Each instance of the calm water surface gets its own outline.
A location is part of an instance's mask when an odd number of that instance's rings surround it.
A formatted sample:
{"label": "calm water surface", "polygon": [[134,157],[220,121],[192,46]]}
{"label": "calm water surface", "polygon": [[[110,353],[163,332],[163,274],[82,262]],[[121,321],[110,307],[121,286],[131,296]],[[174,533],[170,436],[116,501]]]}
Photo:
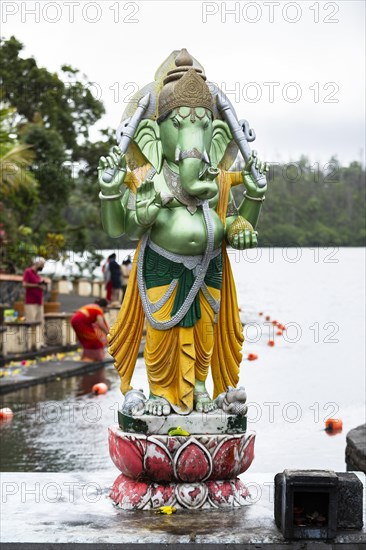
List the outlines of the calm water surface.
{"label": "calm water surface", "polygon": [[[242,361],[240,383],[246,387],[249,401],[249,427],[257,432],[256,457],[249,471],[276,472],[288,468],[323,468],[341,471],[345,469],[344,457],[346,432],[365,421],[365,350],[364,346],[365,324],[365,249],[324,249],[261,249],[247,253],[234,252],[230,254],[243,320],[247,322],[244,355],[255,352],[260,357],[256,362]],[[112,478],[116,470],[109,457],[107,442],[107,427],[117,420],[117,410],[122,401],[117,374],[111,366],[92,374],[58,381],[16,392],[2,398],[2,406],[10,406],[16,413],[12,422],[1,425],[1,471],[38,471],[111,470]],[[331,437],[324,432],[324,419],[331,416],[342,418],[344,425],[343,433]],[[286,337],[277,336],[270,324],[263,324],[265,314],[287,325]],[[134,386],[147,389],[143,360],[139,360],[134,375]],[[98,381],[106,381],[111,388],[107,395],[97,397],[90,395],[91,386]],[[270,338],[275,340],[275,347],[269,347],[267,343]]]}

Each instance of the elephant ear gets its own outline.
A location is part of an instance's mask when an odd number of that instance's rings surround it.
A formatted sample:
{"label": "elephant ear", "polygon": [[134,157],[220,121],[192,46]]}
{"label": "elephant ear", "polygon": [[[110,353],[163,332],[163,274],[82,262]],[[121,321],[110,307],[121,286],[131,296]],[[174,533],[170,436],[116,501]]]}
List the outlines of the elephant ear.
{"label": "elephant ear", "polygon": [[162,161],[162,147],[160,137],[159,127],[157,123],[149,119],[145,119],[140,122],[134,136],[133,140],[149,163],[159,172],[161,171]]}
{"label": "elephant ear", "polygon": [[229,144],[233,139],[229,128],[227,124],[220,120],[213,120],[213,134],[210,153],[210,159],[212,163],[218,165],[224,157],[226,151]]}

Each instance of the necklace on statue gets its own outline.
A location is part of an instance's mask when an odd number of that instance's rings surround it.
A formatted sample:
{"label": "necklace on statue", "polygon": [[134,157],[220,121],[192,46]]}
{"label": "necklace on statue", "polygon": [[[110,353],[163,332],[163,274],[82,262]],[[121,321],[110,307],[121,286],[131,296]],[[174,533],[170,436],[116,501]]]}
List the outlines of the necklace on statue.
{"label": "necklace on statue", "polygon": [[196,212],[197,206],[202,205],[202,201],[186,192],[182,187],[179,175],[174,172],[168,165],[166,161],[164,161],[163,170],[164,177],[169,190],[176,199],[180,202],[185,205],[189,213],[192,215]]}

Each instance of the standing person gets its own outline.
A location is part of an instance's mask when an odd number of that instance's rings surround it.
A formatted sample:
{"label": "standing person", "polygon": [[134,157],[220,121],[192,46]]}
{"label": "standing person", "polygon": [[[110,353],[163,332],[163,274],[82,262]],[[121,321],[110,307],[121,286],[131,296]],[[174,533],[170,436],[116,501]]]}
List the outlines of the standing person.
{"label": "standing person", "polygon": [[71,319],[71,324],[83,348],[83,353],[81,357],[82,361],[90,362],[95,361],[102,361],[104,358],[104,348],[107,342],[106,337],[109,331],[108,325],[104,316],[105,311],[108,304],[106,299],[97,299],[94,303],[83,306],[75,312]]}
{"label": "standing person", "polygon": [[106,299],[109,303],[110,302],[112,298],[112,288],[111,275],[109,267],[109,263],[111,256],[110,254],[105,262],[102,267],[102,271],[105,284],[106,295]]}
{"label": "standing person", "polygon": [[41,257],[37,257],[34,261],[32,265],[25,270],[23,276],[23,286],[25,289],[25,318],[27,322],[39,322],[43,323],[43,309],[44,291],[47,285],[46,281],[39,275],[45,264],[45,259]]}
{"label": "standing person", "polygon": [[121,269],[120,265],[116,262],[116,254],[114,253],[109,256],[109,269],[111,277],[112,290],[111,295],[111,302],[116,302],[121,303],[121,291],[122,287],[121,278]]}
{"label": "standing person", "polygon": [[122,287],[123,295],[122,300],[125,296],[126,290],[131,270],[132,266],[132,262],[131,257],[129,254],[128,257],[124,260],[123,260],[121,269],[122,273]]}

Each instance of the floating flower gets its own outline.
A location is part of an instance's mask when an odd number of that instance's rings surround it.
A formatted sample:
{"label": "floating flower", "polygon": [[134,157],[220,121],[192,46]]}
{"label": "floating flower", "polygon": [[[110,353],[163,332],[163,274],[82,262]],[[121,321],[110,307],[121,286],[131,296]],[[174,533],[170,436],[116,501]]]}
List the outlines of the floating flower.
{"label": "floating flower", "polygon": [[13,412],[10,408],[4,408],[0,409],[0,420],[8,420],[13,417],[14,413]]}
{"label": "floating flower", "polygon": [[96,383],[98,384],[94,384],[92,388],[92,393],[96,394],[97,395],[106,394],[108,391],[108,386],[104,383]]}
{"label": "floating flower", "polygon": [[343,427],[343,423],[341,419],[330,418],[325,421],[325,431],[329,432],[333,432],[333,434],[342,432]]}

